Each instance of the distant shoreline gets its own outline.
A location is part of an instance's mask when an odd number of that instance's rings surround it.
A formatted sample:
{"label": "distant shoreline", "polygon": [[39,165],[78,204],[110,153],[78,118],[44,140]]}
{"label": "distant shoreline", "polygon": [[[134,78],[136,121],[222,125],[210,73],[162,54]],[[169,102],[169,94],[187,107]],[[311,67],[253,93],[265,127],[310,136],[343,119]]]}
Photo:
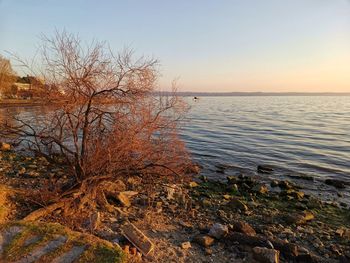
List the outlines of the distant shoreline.
{"label": "distant shoreline", "polygon": [[42,101],[38,100],[27,100],[13,99],[9,99],[1,100],[0,98],[0,108],[9,107],[26,106],[40,106],[46,104]]}

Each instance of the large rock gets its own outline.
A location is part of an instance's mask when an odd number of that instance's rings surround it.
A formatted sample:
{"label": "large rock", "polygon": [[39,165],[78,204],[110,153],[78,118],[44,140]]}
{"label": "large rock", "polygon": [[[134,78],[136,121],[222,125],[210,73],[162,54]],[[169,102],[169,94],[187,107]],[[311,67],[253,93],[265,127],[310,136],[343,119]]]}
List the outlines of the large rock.
{"label": "large rock", "polygon": [[211,228],[209,232],[209,235],[217,239],[220,239],[228,234],[228,227],[219,223],[215,223]]}
{"label": "large rock", "polygon": [[265,248],[266,247],[254,247],[253,250],[253,256],[256,261],[263,263],[279,263],[279,256],[280,252],[278,250]]}
{"label": "large rock", "polygon": [[0,262],[15,262],[19,263],[40,262],[65,263],[72,262],[106,262],[106,257],[108,262],[119,262],[124,263],[126,260],[126,256],[121,250],[120,245],[110,243],[95,236],[72,231],[62,225],[49,223],[29,222],[12,222],[7,224],[0,224]]}

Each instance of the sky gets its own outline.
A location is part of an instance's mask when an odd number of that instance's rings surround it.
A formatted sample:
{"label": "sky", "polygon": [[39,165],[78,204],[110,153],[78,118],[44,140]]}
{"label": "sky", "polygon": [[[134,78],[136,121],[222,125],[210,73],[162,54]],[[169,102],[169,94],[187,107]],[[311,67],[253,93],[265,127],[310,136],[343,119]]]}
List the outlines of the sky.
{"label": "sky", "polygon": [[161,77],[158,85],[165,90],[173,80],[178,79],[179,91],[231,92],[237,91],[288,92],[350,92],[350,0],[161,0],[131,0],[127,1],[67,0],[0,0],[0,54],[6,55],[5,50],[15,53],[24,58],[32,58],[36,52],[41,34],[52,36],[55,30],[66,30],[72,33],[77,33],[85,42],[93,39],[106,40],[115,51],[128,47],[132,48],[137,56],[145,55],[159,59],[161,64]]}

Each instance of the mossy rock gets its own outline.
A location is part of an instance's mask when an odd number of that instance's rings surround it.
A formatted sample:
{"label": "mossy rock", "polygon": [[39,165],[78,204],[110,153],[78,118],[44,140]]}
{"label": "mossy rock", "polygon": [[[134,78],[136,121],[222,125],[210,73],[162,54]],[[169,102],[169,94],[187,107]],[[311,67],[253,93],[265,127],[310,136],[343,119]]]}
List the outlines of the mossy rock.
{"label": "mossy rock", "polygon": [[37,222],[33,223],[25,222],[13,222],[0,225],[0,262],[20,262],[25,258],[31,262],[53,262],[58,263],[73,262],[98,262],[113,263],[126,262],[127,258],[119,246],[91,235],[73,231],[59,224],[51,223],[41,223]]}

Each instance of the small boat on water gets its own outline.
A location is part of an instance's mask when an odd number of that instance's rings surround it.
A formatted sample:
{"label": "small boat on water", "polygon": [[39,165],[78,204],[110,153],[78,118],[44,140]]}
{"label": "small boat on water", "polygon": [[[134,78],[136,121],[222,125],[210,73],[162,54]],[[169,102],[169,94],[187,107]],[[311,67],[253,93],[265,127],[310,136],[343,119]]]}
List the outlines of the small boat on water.
{"label": "small boat on water", "polygon": [[199,99],[198,97],[194,96],[193,99],[195,101]]}

